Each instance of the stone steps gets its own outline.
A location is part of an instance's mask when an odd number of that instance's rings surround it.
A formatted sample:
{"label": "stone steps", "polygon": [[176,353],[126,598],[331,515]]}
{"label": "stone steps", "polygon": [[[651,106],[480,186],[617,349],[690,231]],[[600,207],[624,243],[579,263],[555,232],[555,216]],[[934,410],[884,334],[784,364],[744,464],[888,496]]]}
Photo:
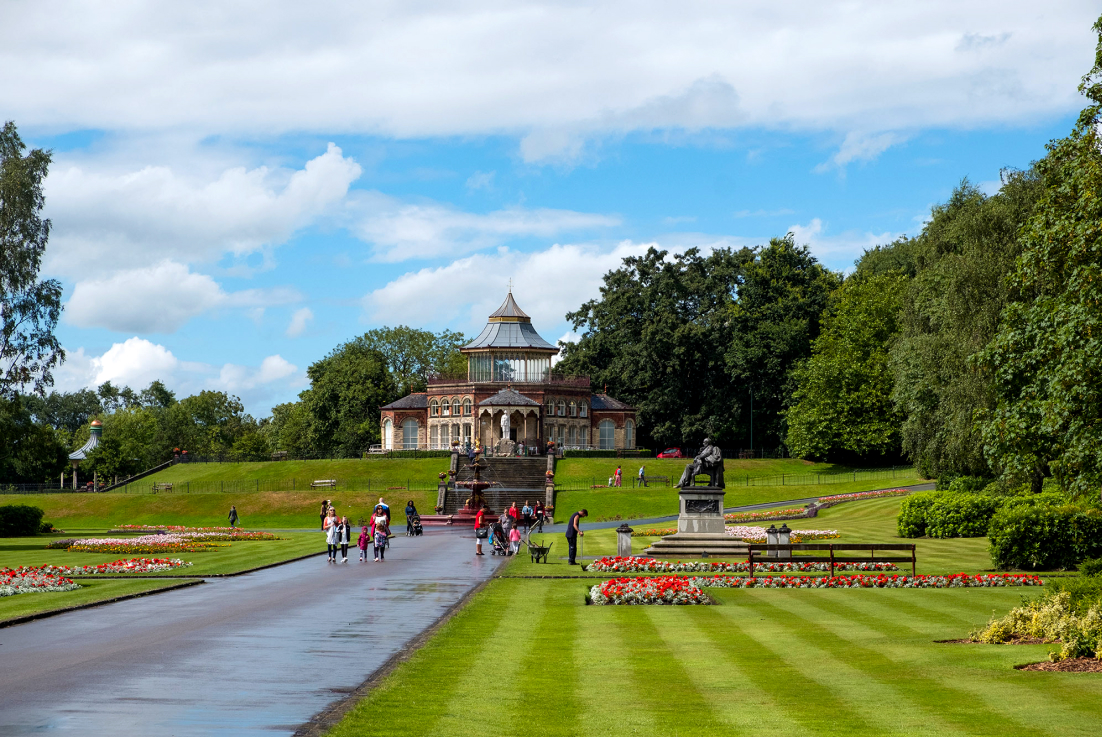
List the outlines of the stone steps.
{"label": "stone steps", "polygon": [[748,557],[749,549],[745,541],[723,534],[687,533],[677,533],[655,541],[643,554],[650,557],[699,557],[705,553],[713,557],[722,557],[729,558]]}

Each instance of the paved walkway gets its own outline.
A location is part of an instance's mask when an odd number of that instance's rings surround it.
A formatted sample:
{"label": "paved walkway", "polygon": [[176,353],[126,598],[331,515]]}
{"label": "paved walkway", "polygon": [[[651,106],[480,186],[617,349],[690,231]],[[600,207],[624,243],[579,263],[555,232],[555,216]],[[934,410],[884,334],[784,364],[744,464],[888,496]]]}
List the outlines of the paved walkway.
{"label": "paved walkway", "polygon": [[212,579],[203,585],[63,615],[0,630],[0,735],[65,732],[84,735],[290,735],[303,723],[362,682],[385,661],[438,618],[469,589],[492,574],[501,559],[474,556],[473,534],[468,531],[430,532],[421,538],[394,537],[385,564],[357,563],[355,548],[348,564],[328,565],[321,556],[230,579]]}

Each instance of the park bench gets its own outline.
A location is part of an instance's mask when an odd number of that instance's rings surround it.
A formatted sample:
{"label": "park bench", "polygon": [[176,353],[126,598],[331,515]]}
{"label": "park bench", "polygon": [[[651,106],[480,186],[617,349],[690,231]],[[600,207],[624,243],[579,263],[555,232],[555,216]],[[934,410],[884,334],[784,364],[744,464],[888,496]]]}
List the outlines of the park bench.
{"label": "park bench", "polygon": [[330,479],[328,480],[317,480],[313,481],[310,485],[312,489],[317,488],[336,488],[338,482],[334,479]]}
{"label": "park bench", "polygon": [[271,461],[281,461],[289,459],[289,453],[286,451],[276,451],[271,454]]}
{"label": "park bench", "polygon": [[[886,562],[897,563],[910,563],[912,567],[912,575],[916,575],[916,553],[914,544],[869,544],[865,543],[845,544],[818,544],[803,543],[786,545],[774,544],[748,544],[750,575],[753,576],[755,561],[762,562],[826,562],[830,563],[830,576],[834,575],[836,563]],[[877,551],[906,551],[910,554],[906,556],[876,556]],[[789,553],[784,558],[773,558],[763,561],[763,554],[772,551]],[[793,552],[809,551],[820,555],[792,555]],[[850,551],[867,552],[867,556],[851,555]],[[824,550],[828,555],[823,555]]]}
{"label": "park bench", "polygon": [[152,489],[153,493],[157,493],[159,491],[172,491],[173,487],[173,483],[154,483]]}
{"label": "park bench", "polygon": [[537,563],[541,562],[546,563],[549,552],[553,544],[553,541],[545,546],[533,543],[525,539],[525,543],[529,550],[531,560],[533,563]]}

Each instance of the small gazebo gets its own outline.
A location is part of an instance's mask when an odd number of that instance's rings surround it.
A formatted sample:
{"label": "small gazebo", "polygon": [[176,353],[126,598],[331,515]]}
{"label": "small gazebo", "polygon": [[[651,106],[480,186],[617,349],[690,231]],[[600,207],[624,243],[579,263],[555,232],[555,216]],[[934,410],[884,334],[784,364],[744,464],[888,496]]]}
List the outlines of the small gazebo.
{"label": "small gazebo", "polygon": [[68,455],[73,468],[73,476],[72,487],[75,491],[78,485],[77,472],[78,466],[81,461],[86,459],[87,455],[99,445],[102,432],[102,423],[98,420],[92,420],[91,425],[90,436],[84,445],[79,449]]}

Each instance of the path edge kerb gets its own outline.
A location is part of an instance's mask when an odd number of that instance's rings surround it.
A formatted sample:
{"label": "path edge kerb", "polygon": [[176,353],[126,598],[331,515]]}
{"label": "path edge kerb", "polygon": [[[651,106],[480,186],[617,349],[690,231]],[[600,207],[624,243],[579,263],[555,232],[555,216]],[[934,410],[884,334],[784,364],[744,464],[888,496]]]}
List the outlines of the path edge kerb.
{"label": "path edge kerb", "polygon": [[381,682],[402,664],[411,658],[453,617],[466,606],[469,601],[499,576],[492,575],[469,590],[428,627],[404,644],[402,648],[368,676],[362,683],[346,696],[327,707],[298,728],[292,737],[321,737],[333,729],[356,704],[371,693]]}
{"label": "path edge kerb", "polygon": [[171,585],[148,591],[134,593],[83,604],[31,614],[0,621],[0,628],[5,628],[66,613],[157,594],[206,583],[202,578],[195,578],[188,580],[180,581]]}
{"label": "path edge kerb", "polygon": [[114,580],[159,580],[229,578],[243,575],[284,565],[324,554],[326,551],[319,551],[256,567],[230,573],[151,575],[88,575],[84,576],[76,575],[72,576],[73,579]]}

